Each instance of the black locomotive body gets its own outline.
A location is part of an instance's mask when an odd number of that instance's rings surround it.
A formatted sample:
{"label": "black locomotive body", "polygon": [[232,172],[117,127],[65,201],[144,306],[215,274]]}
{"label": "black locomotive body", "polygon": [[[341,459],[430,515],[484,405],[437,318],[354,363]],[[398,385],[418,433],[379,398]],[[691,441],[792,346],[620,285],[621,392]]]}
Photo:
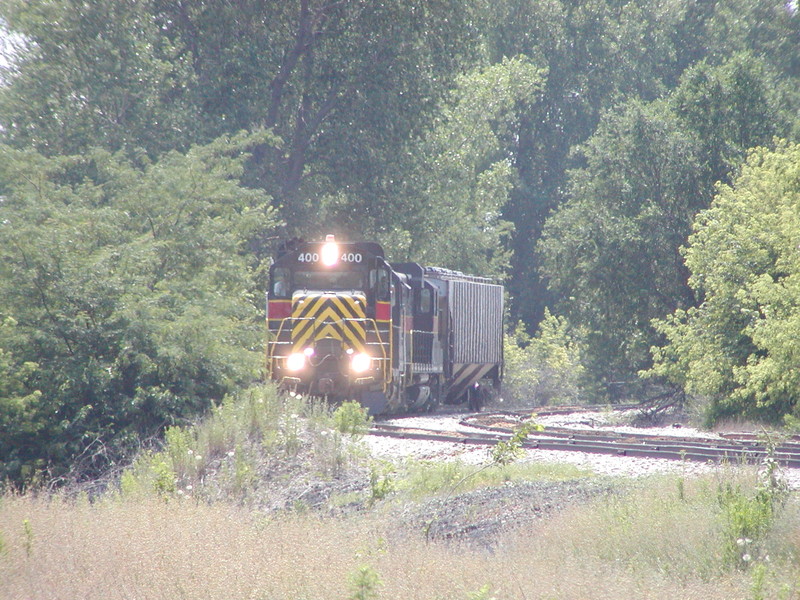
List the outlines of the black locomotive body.
{"label": "black locomotive body", "polygon": [[330,235],[325,242],[286,242],[270,269],[267,316],[269,335],[266,364],[271,378],[287,389],[338,400],[356,399],[376,414],[414,410],[431,410],[441,403],[451,404],[468,403],[471,409],[479,409],[485,401],[499,392],[503,369],[503,287],[483,278],[412,263],[389,264],[380,245],[372,242],[338,242]]}

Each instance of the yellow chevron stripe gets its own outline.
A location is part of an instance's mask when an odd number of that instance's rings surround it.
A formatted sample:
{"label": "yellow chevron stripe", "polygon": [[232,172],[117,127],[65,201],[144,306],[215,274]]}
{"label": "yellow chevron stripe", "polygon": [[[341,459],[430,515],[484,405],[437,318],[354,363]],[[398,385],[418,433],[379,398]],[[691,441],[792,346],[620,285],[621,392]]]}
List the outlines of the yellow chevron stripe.
{"label": "yellow chevron stripe", "polygon": [[337,296],[330,299],[332,303],[340,309],[341,314],[346,315],[350,315],[356,318],[365,318],[365,313],[363,305],[355,300],[357,298]]}
{"label": "yellow chevron stripe", "polygon": [[[295,339],[295,346],[306,343],[312,336],[316,339],[331,337],[342,340],[348,340],[361,349],[366,336],[364,328],[361,323],[343,320],[336,311],[329,307],[318,314],[313,321],[303,321],[304,327],[300,328]],[[316,334],[312,334],[316,327]]]}
{"label": "yellow chevron stripe", "polygon": [[306,337],[312,329],[323,321],[332,322],[344,321],[348,325],[352,327],[356,324],[346,322],[347,319],[360,318],[364,317],[355,316],[346,311],[336,310],[330,305],[315,308],[321,308],[320,312],[316,310],[308,311],[303,318],[295,324],[295,335],[301,337]]}
{"label": "yellow chevron stripe", "polygon": [[292,316],[296,320],[292,333],[294,351],[299,351],[313,339],[332,338],[350,342],[357,351],[364,351],[366,335],[363,324],[351,320],[365,318],[365,298],[361,295],[356,296],[327,294],[310,294],[303,297],[301,301],[296,302],[293,308]]}

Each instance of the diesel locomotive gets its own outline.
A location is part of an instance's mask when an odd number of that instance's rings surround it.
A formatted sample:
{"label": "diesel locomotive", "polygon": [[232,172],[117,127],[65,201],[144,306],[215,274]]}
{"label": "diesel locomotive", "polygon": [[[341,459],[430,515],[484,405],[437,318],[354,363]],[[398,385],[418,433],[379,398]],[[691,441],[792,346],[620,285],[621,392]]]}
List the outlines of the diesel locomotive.
{"label": "diesel locomotive", "polygon": [[330,234],[323,242],[290,241],[283,244],[270,266],[267,299],[268,342],[267,363],[268,375],[284,389],[339,400],[355,399],[375,414],[430,410],[441,404],[465,404],[475,411],[500,391],[503,372],[503,287],[486,278],[467,275],[460,272],[410,263],[387,263],[381,246],[373,242],[339,242]]}

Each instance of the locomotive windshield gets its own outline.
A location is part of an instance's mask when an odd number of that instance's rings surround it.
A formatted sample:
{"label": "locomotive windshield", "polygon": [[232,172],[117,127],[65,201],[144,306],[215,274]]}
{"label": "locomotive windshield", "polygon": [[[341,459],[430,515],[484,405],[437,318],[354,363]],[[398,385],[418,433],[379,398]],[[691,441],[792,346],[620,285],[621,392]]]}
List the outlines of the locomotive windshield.
{"label": "locomotive windshield", "polygon": [[294,288],[321,291],[366,290],[364,272],[360,271],[295,271],[294,276]]}

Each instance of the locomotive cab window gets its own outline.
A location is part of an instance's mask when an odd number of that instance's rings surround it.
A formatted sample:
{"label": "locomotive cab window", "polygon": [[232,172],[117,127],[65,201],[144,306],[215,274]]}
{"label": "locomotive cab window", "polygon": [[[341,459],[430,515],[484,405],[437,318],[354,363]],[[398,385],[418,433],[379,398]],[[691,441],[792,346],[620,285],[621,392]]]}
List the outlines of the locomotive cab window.
{"label": "locomotive cab window", "polygon": [[420,314],[431,314],[433,305],[432,297],[432,293],[431,289],[425,288],[420,290],[419,295],[418,309]]}
{"label": "locomotive cab window", "polygon": [[376,294],[377,300],[381,301],[385,301],[389,300],[389,292],[390,288],[389,283],[389,273],[387,269],[382,268],[370,271],[370,282]]}
{"label": "locomotive cab window", "polygon": [[320,291],[339,291],[364,290],[364,273],[361,271],[295,271],[295,288],[302,289]]}
{"label": "locomotive cab window", "polygon": [[288,298],[290,291],[290,273],[289,269],[283,268],[275,268],[273,274],[273,283],[272,292],[275,298]]}

